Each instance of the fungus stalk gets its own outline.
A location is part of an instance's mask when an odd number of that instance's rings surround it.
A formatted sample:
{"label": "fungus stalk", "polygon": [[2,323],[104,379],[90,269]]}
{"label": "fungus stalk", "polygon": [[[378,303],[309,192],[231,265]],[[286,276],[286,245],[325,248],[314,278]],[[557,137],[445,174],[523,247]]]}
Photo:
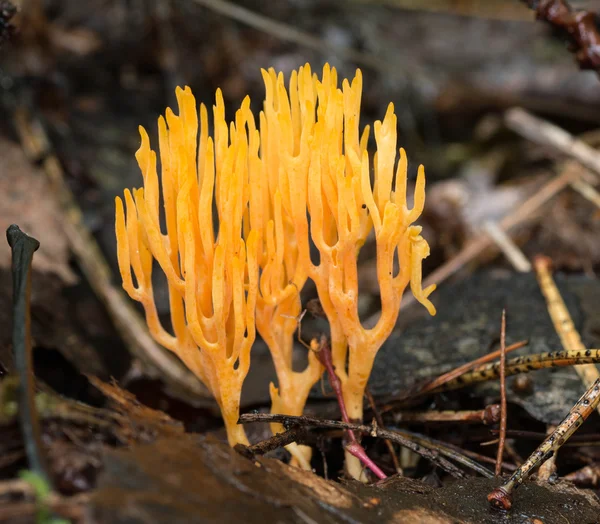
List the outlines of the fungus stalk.
{"label": "fungus stalk", "polygon": [[[121,198],[116,197],[116,231],[119,265],[124,288],[132,299],[139,301],[144,308],[149,331],[157,342],[177,355],[213,394],[221,410],[230,445],[248,442],[243,427],[238,424],[241,388],[250,365],[250,350],[255,338],[255,307],[258,291],[258,232],[242,228],[243,218],[247,211],[249,188],[249,153],[258,150],[258,135],[252,132],[253,123],[247,98],[237,113],[235,123],[226,125],[223,98],[218,90],[214,109],[214,139],[208,136],[208,115],[203,104],[200,110],[200,133],[195,100],[188,87],[176,91],[179,108],[179,117],[169,110],[158,121],[162,192],[166,233],[161,232],[159,213],[159,184],[155,152],[151,149],[147,133],[140,127],[142,142],[136,157],[143,176],[144,188],[125,192],[125,207]],[[156,308],[152,283],[152,272],[155,259],[168,282],[172,334],[161,325]],[[218,212],[218,228],[213,222],[213,204]]]}

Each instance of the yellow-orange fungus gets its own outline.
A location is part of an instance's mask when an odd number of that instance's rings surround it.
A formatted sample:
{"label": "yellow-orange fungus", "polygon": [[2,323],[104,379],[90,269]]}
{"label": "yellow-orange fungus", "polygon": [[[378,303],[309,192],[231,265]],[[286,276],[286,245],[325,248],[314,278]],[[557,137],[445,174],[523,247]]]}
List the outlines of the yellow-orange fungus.
{"label": "yellow-orange fungus", "polygon": [[[155,157],[144,129],[137,157],[144,179],[144,189],[125,192],[126,210],[118,197],[116,227],[123,286],[132,298],[143,303],[150,332],[159,343],[176,353],[212,392],[220,405],[231,444],[247,441],[243,431],[237,424],[241,387],[248,370],[256,328],[269,347],[276,368],[278,384],[270,386],[273,412],[301,415],[310,390],[322,374],[321,366],[312,351],[303,372],[292,368],[294,336],[301,311],[300,292],[309,278],[315,283],[322,306],[330,324],[333,361],[342,386],[349,417],[362,419],[364,391],[377,353],[396,323],[402,297],[407,286],[432,315],[436,312],[428,297],[435,287],[421,288],[421,266],[430,249],[415,223],[424,208],[425,178],[423,167],[419,167],[412,208],[407,207],[407,158],[403,149],[398,149],[396,117],[391,103],[383,119],[373,125],[377,153],[370,155],[366,152],[370,128],[360,129],[359,120],[362,89],[362,72],[338,85],[337,71],[325,64],[320,78],[306,65],[291,74],[287,88],[282,74],[271,69],[262,73],[267,93],[257,122],[246,98],[228,127],[220,90],[214,108],[214,139],[208,136],[208,113],[202,105],[198,114],[190,88],[178,89],[179,117],[169,110],[159,120],[161,183],[166,226],[164,234],[159,223],[159,181]],[[363,328],[358,315],[358,252],[372,233],[377,247],[377,273],[381,295],[381,315],[375,327]],[[160,326],[150,281],[154,258],[168,279],[173,334]],[[310,450],[294,445],[288,447],[299,465],[309,467]],[[319,264],[310,261],[311,242],[319,252]],[[213,205],[219,220],[213,223]]]}

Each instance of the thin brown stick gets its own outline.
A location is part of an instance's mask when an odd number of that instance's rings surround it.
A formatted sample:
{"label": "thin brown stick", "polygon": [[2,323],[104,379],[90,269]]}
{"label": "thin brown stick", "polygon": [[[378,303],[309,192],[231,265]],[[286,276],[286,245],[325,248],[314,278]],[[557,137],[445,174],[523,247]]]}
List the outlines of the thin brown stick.
{"label": "thin brown stick", "polygon": [[288,427],[298,426],[333,429],[358,432],[367,434],[373,437],[388,439],[395,443],[407,448],[433,463],[456,478],[463,478],[465,475],[460,469],[443,457],[436,451],[428,448],[413,441],[402,433],[397,432],[380,428],[376,425],[350,424],[341,421],[317,419],[317,418],[302,416],[291,416],[278,414],[256,413],[247,413],[240,416],[238,423],[243,424],[247,423],[260,422],[273,423],[271,422],[281,423]]}
{"label": "thin brown stick", "polygon": [[531,474],[544,461],[564,445],[596,408],[600,403],[600,379],[598,379],[582,396],[559,425],[538,447],[530,456],[511,476],[503,485],[493,490],[488,496],[488,501],[492,507],[508,511],[512,505],[512,494]]}
{"label": "thin brown stick", "polygon": [[496,476],[500,476],[502,472],[502,462],[506,437],[507,421],[506,379],[506,347],[505,343],[506,335],[506,312],[503,308],[502,314],[501,327],[501,339],[500,343],[501,347],[500,370],[500,403],[501,407],[500,432],[498,450],[496,459],[495,474]]}
{"label": "thin brown stick", "polygon": [[[378,426],[385,429],[385,426],[380,412],[376,405],[375,400],[368,386],[365,389],[365,393]],[[403,474],[403,471],[401,467],[396,453],[392,443],[389,439],[385,439],[385,443],[393,462],[395,470],[399,474]]]}
{"label": "thin brown stick", "polygon": [[[511,438],[541,441],[547,438],[548,434],[546,433],[523,430],[507,430],[507,437]],[[600,440],[600,433],[588,433],[581,435],[575,435],[570,438],[569,442],[565,444],[567,446],[572,443],[582,445],[588,445],[588,442],[593,441],[599,444]],[[496,434],[500,431],[496,429],[490,429],[490,433]]]}
{"label": "thin brown stick", "polygon": [[237,444],[234,449],[241,454],[251,459],[256,455],[263,455],[269,452],[295,442],[302,443],[306,440],[307,436],[306,437],[307,432],[305,428],[298,426],[290,430],[275,434],[269,438],[252,445],[246,446],[242,444]]}
{"label": "thin brown stick", "polygon": [[583,180],[579,179],[571,183],[571,187],[586,199],[591,202],[599,208],[600,208],[600,193],[592,185],[587,182]]}
{"label": "thin brown stick", "polygon": [[[434,390],[455,379],[476,367],[489,362],[501,356],[502,348],[494,351],[472,361],[464,364],[438,377],[419,390],[418,394],[423,394]],[[515,343],[505,348],[505,354],[510,353],[527,345],[530,341],[524,340]]]}
{"label": "thin brown stick", "polygon": [[446,445],[446,443],[428,436],[404,430],[395,430],[398,434],[410,439],[416,443],[426,447],[443,455],[475,471],[485,477],[489,478],[493,478],[493,473],[482,465],[477,463],[467,456],[463,454],[454,447]]}
{"label": "thin brown stick", "polygon": [[394,412],[393,417],[394,423],[398,424],[407,422],[428,424],[433,423],[454,423],[491,425],[499,422],[501,409],[499,404],[491,404],[480,410],[444,411],[406,412]]}
{"label": "thin brown stick", "polygon": [[[455,445],[448,443],[445,445],[454,449],[460,453],[466,456],[474,459],[478,461],[490,464],[495,465],[497,459],[469,450],[465,449]],[[502,465],[503,469],[509,471],[514,471],[518,468],[516,465],[505,461]]]}
{"label": "thin brown stick", "polygon": [[[600,349],[583,349],[581,350],[563,350],[532,355],[525,355],[509,359],[506,363],[506,376],[529,373],[540,369],[573,366],[594,363],[600,363]],[[440,387],[427,393],[436,393],[460,389],[478,383],[500,378],[500,361],[481,365]]]}

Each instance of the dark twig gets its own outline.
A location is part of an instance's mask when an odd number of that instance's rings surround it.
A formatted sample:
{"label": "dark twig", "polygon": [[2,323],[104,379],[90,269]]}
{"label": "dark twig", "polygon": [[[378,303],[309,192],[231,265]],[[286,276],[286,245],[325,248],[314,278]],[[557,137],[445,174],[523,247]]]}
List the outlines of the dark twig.
{"label": "dark twig", "polygon": [[493,474],[490,470],[479,464],[464,454],[455,447],[452,447],[441,441],[416,433],[404,430],[397,430],[394,428],[397,433],[419,444],[437,452],[479,473],[483,476],[488,478],[492,478]]}
{"label": "dark twig", "polygon": [[501,407],[500,430],[498,449],[496,460],[495,473],[496,476],[500,476],[502,471],[502,462],[506,438],[507,420],[506,380],[506,347],[505,343],[506,335],[506,311],[502,310],[501,329],[501,336],[500,381],[500,403]]}
{"label": "dark twig", "polygon": [[297,426],[281,433],[276,434],[267,439],[250,446],[246,446],[242,444],[237,444],[235,447],[236,451],[249,458],[252,458],[256,455],[263,455],[269,452],[295,442],[302,443],[306,440],[307,434],[306,429],[299,426]]}
{"label": "dark twig", "polygon": [[13,295],[13,324],[12,337],[15,365],[19,378],[18,398],[19,402],[19,420],[30,469],[52,486],[52,481],[42,447],[40,424],[35,402],[35,380],[33,368],[30,326],[31,322],[30,311],[31,276],[31,266],[34,252],[39,248],[39,242],[21,231],[17,225],[11,225],[6,232],[8,242],[12,251]]}
{"label": "dark twig", "polygon": [[497,509],[508,510],[512,507],[512,492],[526,480],[537,467],[560,448],[582,424],[596,408],[600,402],[600,379],[598,379],[582,396],[568,414],[552,433],[545,439],[526,461],[511,476],[502,486],[495,489],[488,495],[488,500],[491,506]]}
{"label": "dark twig", "polygon": [[460,478],[464,477],[464,473],[452,463],[440,456],[439,452],[418,444],[412,441],[404,435],[394,431],[382,429],[375,425],[351,424],[344,422],[332,420],[326,420],[303,416],[292,416],[277,414],[255,413],[248,413],[240,416],[239,423],[247,423],[260,422],[271,423],[273,422],[280,423],[289,428],[297,426],[333,429],[365,433],[371,436],[390,440],[415,452],[436,465],[456,478]]}
{"label": "dark twig", "polygon": [[500,420],[501,410],[499,404],[491,404],[480,410],[449,411],[451,410],[442,411],[406,412],[394,412],[393,419],[396,424],[409,422],[426,424],[437,423],[447,423],[480,424],[489,425],[498,423]]}
{"label": "dark twig", "polygon": [[[329,381],[336,396],[340,410],[342,419],[345,423],[349,424],[350,420],[348,416],[343,395],[341,381],[335,372],[335,368],[333,364],[331,349],[327,337],[321,336],[320,340],[315,349],[315,353],[318,359],[325,368],[328,375]],[[345,446],[346,450],[361,461],[367,467],[381,480],[387,478],[384,472],[371,460],[351,429],[347,429],[346,432],[348,436],[349,443]]]}
{"label": "dark twig", "polygon": [[[381,414],[376,405],[375,400],[368,386],[365,388],[365,393],[378,426],[385,430],[385,426]],[[398,474],[402,474],[403,472],[401,467],[396,453],[392,443],[389,439],[385,439],[385,443],[393,462],[395,470]]]}
{"label": "dark twig", "polygon": [[581,69],[591,69],[600,74],[600,34],[598,28],[598,15],[591,11],[573,10],[566,0],[522,0],[528,7],[536,12],[537,19],[544,21],[560,31],[570,44],[570,49],[574,54]]}

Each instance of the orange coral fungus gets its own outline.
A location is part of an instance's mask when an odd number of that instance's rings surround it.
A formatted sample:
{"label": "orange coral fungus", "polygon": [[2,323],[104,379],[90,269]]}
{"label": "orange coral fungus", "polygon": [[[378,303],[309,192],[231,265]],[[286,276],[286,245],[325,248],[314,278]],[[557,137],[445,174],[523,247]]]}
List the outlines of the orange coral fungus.
{"label": "orange coral fungus", "polygon": [[[384,120],[374,124],[377,151],[370,161],[367,149],[369,127],[359,134],[359,120],[362,89],[362,75],[358,70],[351,84],[345,79],[339,89],[336,70],[325,65],[321,79],[311,75],[308,64],[290,78],[289,98],[282,77],[270,72],[265,81],[267,88],[267,108],[277,113],[269,122],[277,131],[278,143],[266,147],[279,147],[279,185],[281,193],[290,196],[286,202],[289,219],[306,273],[316,284],[321,303],[330,323],[334,366],[342,384],[348,413],[351,418],[362,419],[364,391],[378,350],[390,334],[396,322],[403,293],[409,283],[414,296],[434,315],[435,310],[428,297],[435,287],[421,288],[421,262],[429,253],[429,245],[420,235],[421,228],[413,225],[423,210],[425,177],[423,167],[419,168],[412,210],[407,208],[407,158],[402,148],[397,156],[397,130],[393,104],[389,105]],[[360,249],[373,229],[377,248],[377,275],[380,286],[382,312],[377,324],[369,329],[363,328],[358,313],[358,282],[357,257]],[[321,256],[318,264],[311,263],[309,253],[308,230]],[[373,167],[373,185],[371,181],[371,163]]]}
{"label": "orange coral fungus", "polygon": [[[200,130],[198,139],[198,116],[195,100],[189,88],[176,90],[180,113],[179,117],[169,110],[158,120],[162,187],[166,233],[162,234],[159,219],[159,186],[155,152],[150,149],[148,134],[140,127],[142,142],[136,156],[144,181],[144,188],[125,193],[126,211],[120,198],[116,198],[116,230],[119,263],[124,289],[144,307],[149,330],[157,342],[175,353],[211,391],[220,406],[231,445],[248,442],[243,427],[238,424],[241,387],[249,368],[251,347],[255,338],[255,306],[258,289],[258,233],[242,227],[249,191],[249,157],[259,149],[258,133],[246,98],[229,129],[226,122],[223,99],[218,90],[214,109],[214,140],[208,136],[208,120],[206,107],[200,107]],[[153,258],[167,277],[173,334],[168,333],[159,321],[153,295],[152,278]],[[217,238],[213,221],[213,204],[219,215]],[[133,283],[131,267],[137,284]]]}
{"label": "orange coral fungus", "polygon": [[[349,417],[362,419],[363,394],[377,351],[390,334],[398,316],[402,295],[407,286],[432,315],[436,312],[428,297],[434,288],[421,288],[421,263],[430,250],[414,223],[424,209],[424,171],[419,168],[412,210],[407,207],[407,159],[401,148],[397,157],[396,117],[391,103],[382,122],[374,123],[377,151],[371,158],[366,150],[370,127],[358,132],[363,78],[359,70],[350,84],[346,79],[339,89],[336,70],[326,65],[320,80],[307,65],[292,73],[287,90],[281,73],[263,71],[266,95],[257,130],[247,97],[228,128],[221,93],[214,108],[214,144],[207,132],[207,111],[200,106],[200,136],[194,98],[188,88],[177,90],[180,116],[167,109],[166,120],[158,119],[166,235],[159,226],[159,194],[156,158],[142,129],[142,145],[136,156],[144,177],[144,189],[125,193],[128,214],[117,197],[117,241],[123,285],[132,298],[143,303],[150,331],[157,341],[177,354],[214,394],[222,410],[230,443],[247,442],[242,428],[237,425],[241,387],[249,366],[249,355],[256,328],[269,346],[277,373],[278,386],[271,385],[272,411],[300,416],[310,390],[323,372],[318,359],[310,352],[305,371],[293,371],[293,338],[301,308],[300,293],[308,278],[313,279],[330,325],[333,361],[342,386]],[[358,313],[358,252],[373,231],[377,249],[377,274],[381,291],[382,314],[374,328],[363,328]],[[150,275],[155,258],[168,280],[173,334],[168,333],[158,322]],[[309,467],[307,450],[294,445],[289,448],[301,465]],[[311,238],[319,253],[318,264],[310,259]],[[217,227],[213,223],[213,204],[219,215]]]}

